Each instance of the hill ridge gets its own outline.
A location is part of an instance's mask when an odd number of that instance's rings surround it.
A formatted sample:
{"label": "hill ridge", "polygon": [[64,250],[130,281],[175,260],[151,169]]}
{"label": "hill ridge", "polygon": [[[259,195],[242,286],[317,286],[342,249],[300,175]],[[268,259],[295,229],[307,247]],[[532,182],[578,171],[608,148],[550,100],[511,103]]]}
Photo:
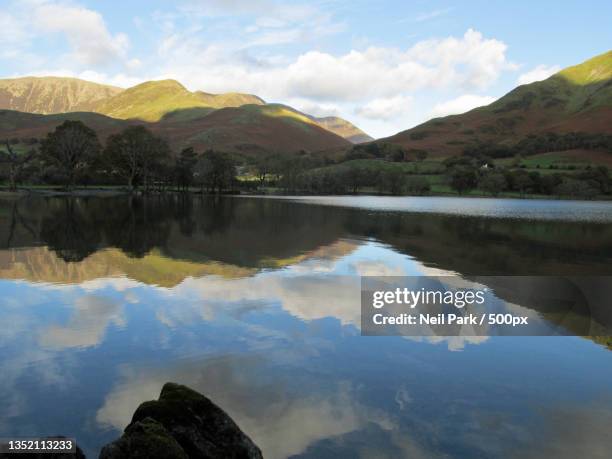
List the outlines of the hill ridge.
{"label": "hill ridge", "polygon": [[509,146],[531,134],[580,132],[598,134],[612,134],[612,51],[606,51],[579,64],[563,69],[544,80],[518,86],[487,106],[478,107],[465,113],[435,118],[386,138],[378,140],[400,145],[404,148],[426,150],[432,157],[444,157],[459,154],[468,146],[480,143],[491,143]]}

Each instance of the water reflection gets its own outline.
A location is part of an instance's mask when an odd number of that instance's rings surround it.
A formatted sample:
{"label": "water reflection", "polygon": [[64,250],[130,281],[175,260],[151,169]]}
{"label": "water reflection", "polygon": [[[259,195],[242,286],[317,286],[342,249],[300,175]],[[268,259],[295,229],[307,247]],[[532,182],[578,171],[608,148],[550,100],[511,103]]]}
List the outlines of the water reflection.
{"label": "water reflection", "polygon": [[575,442],[568,451],[588,457],[610,449],[609,437],[599,426],[609,423],[612,407],[610,351],[579,337],[538,338],[434,337],[360,337],[359,275],[457,274],[466,277],[490,274],[612,274],[612,228],[598,222],[509,220],[387,212],[300,204],[280,200],[167,197],[148,199],[25,199],[0,202],[0,293],[0,310],[6,326],[0,328],[0,435],[63,434],[76,436],[90,457],[125,426],[140,401],[156,398],[164,381],[178,381],[206,394],[228,411],[269,457],[503,457],[558,454],[567,433],[558,421],[562,415],[575,422]]}

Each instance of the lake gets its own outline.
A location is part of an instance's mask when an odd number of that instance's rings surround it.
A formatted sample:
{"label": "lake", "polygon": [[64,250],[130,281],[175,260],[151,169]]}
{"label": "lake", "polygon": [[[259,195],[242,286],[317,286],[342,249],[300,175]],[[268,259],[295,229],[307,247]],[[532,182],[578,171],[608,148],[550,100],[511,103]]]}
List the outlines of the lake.
{"label": "lake", "polygon": [[43,197],[0,200],[0,308],[3,324],[0,333],[0,437],[62,434],[76,438],[88,457],[96,457],[101,446],[120,435],[139,403],[157,398],[164,381],[177,381],[203,393],[228,412],[269,458],[472,458],[607,458],[612,450],[612,356],[610,339],[575,336],[535,337],[460,336],[446,337],[360,336],[360,276],[457,275],[612,276],[612,203],[442,198],[315,197],[304,198],[194,197],[173,195],[162,197]]}

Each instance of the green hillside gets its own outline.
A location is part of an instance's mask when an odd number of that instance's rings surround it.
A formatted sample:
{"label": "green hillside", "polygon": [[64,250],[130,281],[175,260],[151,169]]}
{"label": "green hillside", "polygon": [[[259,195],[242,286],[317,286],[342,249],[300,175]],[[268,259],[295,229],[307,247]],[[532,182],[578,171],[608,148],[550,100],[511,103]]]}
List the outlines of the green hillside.
{"label": "green hillside", "polygon": [[125,119],[138,119],[151,122],[158,121],[168,114],[185,109],[204,108],[212,109],[226,107],[233,107],[242,105],[246,103],[257,104],[263,104],[262,100],[255,96],[244,94],[233,93],[217,95],[208,94],[201,92],[191,92],[178,82],[174,80],[163,80],[159,81],[150,81],[125,90],[119,94],[104,101],[93,109],[97,112],[114,118]]}
{"label": "green hillside", "polygon": [[528,136],[550,133],[562,134],[576,132],[591,134],[612,134],[612,51],[608,51],[578,65],[566,68],[545,80],[517,87],[490,105],[478,108],[462,114],[433,119],[413,128],[381,140],[397,144],[409,149],[425,149],[432,157],[446,157],[459,154],[471,145],[485,143],[512,146]]}
{"label": "green hillside", "polygon": [[[131,120],[150,123],[161,122],[192,124],[217,110],[228,108],[235,108],[249,105],[262,107],[267,106],[266,102],[255,95],[232,92],[221,94],[213,94],[201,91],[191,92],[175,80],[150,81],[125,89],[90,82],[72,78],[40,77],[25,77],[13,79],[0,79],[0,109],[36,114],[64,114],[72,112],[94,112],[119,120]],[[292,108],[269,103],[269,107],[257,114],[292,122],[298,120],[309,125],[314,123],[323,129],[355,143],[371,140],[365,133],[347,121],[337,117],[319,118],[302,113]],[[238,120],[249,116],[249,109],[239,115]],[[15,122],[20,116],[13,114],[9,116]],[[78,118],[84,115],[71,115]]]}

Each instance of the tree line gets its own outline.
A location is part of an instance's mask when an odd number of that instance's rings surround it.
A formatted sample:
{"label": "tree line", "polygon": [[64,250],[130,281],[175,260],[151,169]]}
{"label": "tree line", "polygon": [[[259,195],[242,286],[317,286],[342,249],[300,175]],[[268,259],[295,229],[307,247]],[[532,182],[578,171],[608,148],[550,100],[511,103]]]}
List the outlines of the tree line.
{"label": "tree line", "polygon": [[531,134],[522,139],[514,145],[506,145],[482,142],[469,146],[464,149],[464,155],[475,157],[504,158],[520,155],[528,156],[543,153],[576,149],[597,150],[601,149],[612,153],[612,135],[600,134],[592,134],[581,132],[572,132],[563,134],[554,133],[536,134]]}
{"label": "tree line", "polygon": [[144,126],[131,126],[118,133],[110,135],[103,147],[95,131],[80,121],[65,121],[38,143],[31,139],[26,143],[30,148],[25,152],[18,152],[19,139],[6,139],[3,143],[4,149],[0,151],[4,178],[8,183],[9,189],[16,190],[19,183],[62,185],[70,191],[78,185],[101,184],[126,186],[132,191],[140,187],[144,192],[161,191],[173,187],[184,190],[196,185],[203,191],[219,193],[233,189],[236,183],[236,163],[229,154],[209,150],[199,154],[189,147],[184,149],[175,157],[166,141],[156,136]]}
{"label": "tree line", "polygon": [[493,166],[479,166],[473,163],[455,160],[447,164],[447,169],[445,174],[447,182],[453,190],[459,194],[466,194],[473,190],[479,190],[492,196],[496,196],[504,192],[513,192],[521,195],[534,194],[590,199],[602,195],[609,195],[612,191],[612,180],[608,168],[604,166],[588,166],[582,171],[572,174],[564,174],[558,173],[542,174],[537,171],[527,171],[523,169],[512,169],[504,167],[497,168]]}

